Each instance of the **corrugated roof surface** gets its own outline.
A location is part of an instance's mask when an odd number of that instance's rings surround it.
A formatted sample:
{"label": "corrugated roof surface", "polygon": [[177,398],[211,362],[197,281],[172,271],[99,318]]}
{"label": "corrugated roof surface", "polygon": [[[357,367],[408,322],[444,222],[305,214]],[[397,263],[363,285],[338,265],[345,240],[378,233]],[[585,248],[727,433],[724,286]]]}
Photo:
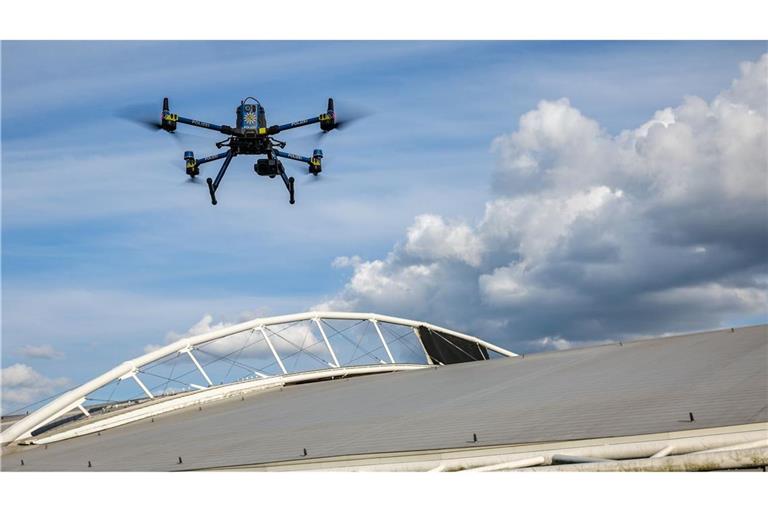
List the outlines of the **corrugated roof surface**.
{"label": "corrugated roof surface", "polygon": [[[48,448],[32,447],[2,457],[3,470],[86,470],[90,460],[94,470],[170,470],[233,466],[301,458],[305,447],[309,457],[467,447],[476,432],[479,446],[585,439],[685,430],[768,421],[768,325],[737,329],[578,349],[413,371],[299,385],[239,399],[179,412],[83,437],[51,444]],[[689,422],[689,412],[694,414],[695,422]]]}

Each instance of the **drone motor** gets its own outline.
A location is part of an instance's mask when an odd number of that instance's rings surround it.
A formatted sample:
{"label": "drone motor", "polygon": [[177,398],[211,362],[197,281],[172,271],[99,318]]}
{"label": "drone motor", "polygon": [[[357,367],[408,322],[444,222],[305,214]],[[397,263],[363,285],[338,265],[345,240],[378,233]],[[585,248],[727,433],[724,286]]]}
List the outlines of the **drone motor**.
{"label": "drone motor", "polygon": [[186,151],[184,154],[184,159],[186,164],[185,167],[186,174],[190,176],[190,178],[195,178],[199,173],[199,167],[194,157],[194,153],[191,151]]}
{"label": "drone motor", "polygon": [[319,149],[315,149],[313,152],[313,156],[310,161],[309,166],[309,172],[315,176],[322,172],[322,164],[323,152]]}

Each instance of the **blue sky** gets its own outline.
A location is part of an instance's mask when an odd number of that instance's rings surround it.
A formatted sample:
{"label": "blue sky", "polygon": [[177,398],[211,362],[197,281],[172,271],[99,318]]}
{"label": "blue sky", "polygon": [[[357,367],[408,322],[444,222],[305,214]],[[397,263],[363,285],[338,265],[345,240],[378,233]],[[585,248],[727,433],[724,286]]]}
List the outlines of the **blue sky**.
{"label": "blue sky", "polygon": [[[2,367],[23,363],[50,379],[65,377],[76,383],[139,353],[146,344],[161,343],[169,331],[183,332],[207,314],[229,322],[249,315],[297,312],[337,298],[360,269],[332,264],[340,255],[378,262],[402,246],[417,215],[430,214],[470,224],[482,221],[486,202],[498,196],[499,152],[491,149],[494,138],[517,131],[520,118],[544,100],[566,99],[610,138],[639,127],[664,108],[677,106],[693,95],[710,102],[739,76],[739,62],[758,60],[767,49],[764,42],[2,42]],[[374,115],[322,140],[327,181],[309,184],[297,168],[297,205],[289,206],[283,184],[254,175],[250,157],[237,157],[218,193],[219,206],[211,206],[205,188],[185,185],[181,161],[184,149],[165,133],[150,133],[111,115],[125,105],[170,99],[173,112],[220,124],[234,124],[234,109],[243,96],[258,97],[267,110],[268,124],[288,122],[323,112],[328,95],[337,98],[340,116],[344,105],[369,108]],[[506,346],[546,339],[589,341],[589,336],[615,337],[703,327],[698,320],[657,329],[640,324],[624,331],[570,330],[567,326],[507,340],[499,330],[466,321],[434,293],[425,320],[466,328]],[[761,322],[765,315],[724,305],[712,324]],[[311,154],[313,127],[284,135],[289,151]],[[214,152],[215,135],[187,127],[179,130],[202,135],[184,141],[199,156]],[[55,356],[35,357],[24,347],[50,345]],[[764,271],[759,270],[728,280],[750,279]],[[380,303],[367,301],[345,302],[373,308]],[[216,173],[216,164],[207,165],[203,175]]]}

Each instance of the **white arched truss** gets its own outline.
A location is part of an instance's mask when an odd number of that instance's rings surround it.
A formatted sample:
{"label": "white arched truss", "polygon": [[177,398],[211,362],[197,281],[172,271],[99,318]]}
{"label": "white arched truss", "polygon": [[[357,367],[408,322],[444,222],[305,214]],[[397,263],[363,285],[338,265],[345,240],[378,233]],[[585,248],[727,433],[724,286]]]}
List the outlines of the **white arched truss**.
{"label": "white arched truss", "polygon": [[[457,362],[457,358],[441,361],[442,354],[451,352],[466,361],[498,357],[512,357],[516,354],[474,337],[422,322],[369,313],[309,312],[298,314],[261,318],[182,339],[125,362],[80,386],[65,393],[10,426],[1,433],[3,446],[13,442],[44,443],[95,432],[184,407],[288,384],[356,375],[416,369]],[[132,382],[134,395],[114,399],[115,390],[125,381]],[[95,398],[100,393],[109,391],[108,398]],[[53,428],[66,420],[67,428]]]}

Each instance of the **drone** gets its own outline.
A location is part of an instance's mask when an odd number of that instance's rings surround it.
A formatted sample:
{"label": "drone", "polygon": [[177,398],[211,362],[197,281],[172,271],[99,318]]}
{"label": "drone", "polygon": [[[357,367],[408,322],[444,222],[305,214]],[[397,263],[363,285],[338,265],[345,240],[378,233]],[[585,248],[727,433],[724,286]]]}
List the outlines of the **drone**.
{"label": "drone", "polygon": [[171,133],[175,132],[178,124],[184,124],[219,132],[229,137],[215,144],[218,149],[227,148],[224,152],[196,159],[193,151],[185,151],[184,156],[186,174],[195,181],[200,172],[200,165],[223,159],[223,163],[214,179],[208,177],[206,181],[213,206],[217,204],[216,193],[231,161],[236,155],[266,155],[254,164],[256,174],[270,178],[281,177],[289,194],[289,204],[295,204],[295,179],[287,175],[283,164],[278,158],[290,159],[308,165],[307,172],[316,177],[322,172],[323,151],[319,149],[314,149],[312,156],[308,157],[282,151],[288,143],[274,139],[273,135],[292,129],[319,123],[322,135],[342,126],[352,119],[340,121],[336,117],[333,98],[328,98],[327,111],[315,117],[286,124],[267,126],[265,109],[256,98],[249,96],[241,101],[240,105],[236,108],[236,126],[219,125],[184,117],[170,111],[168,97],[164,98],[160,122],[152,121],[140,121],[150,127]]}

